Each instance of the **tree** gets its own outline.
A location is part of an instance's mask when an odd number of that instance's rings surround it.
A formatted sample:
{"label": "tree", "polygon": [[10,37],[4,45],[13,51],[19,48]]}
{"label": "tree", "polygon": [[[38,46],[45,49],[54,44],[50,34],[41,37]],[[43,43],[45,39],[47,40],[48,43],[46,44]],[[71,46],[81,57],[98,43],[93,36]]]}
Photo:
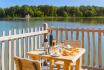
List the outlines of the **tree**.
{"label": "tree", "polygon": [[0,18],[4,17],[5,16],[5,12],[4,9],[0,8]]}

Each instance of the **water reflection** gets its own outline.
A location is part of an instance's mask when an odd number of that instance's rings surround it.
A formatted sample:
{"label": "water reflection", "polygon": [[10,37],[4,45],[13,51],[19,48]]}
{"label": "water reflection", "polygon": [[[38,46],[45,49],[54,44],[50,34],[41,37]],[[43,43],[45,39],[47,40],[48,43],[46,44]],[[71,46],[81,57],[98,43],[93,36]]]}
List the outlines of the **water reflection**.
{"label": "water reflection", "polygon": [[44,18],[31,18],[29,22],[24,19],[13,19],[15,20],[9,19],[0,19],[0,31],[4,31],[3,30],[7,31],[13,29],[19,29],[28,28],[40,26],[42,24],[46,22],[49,23],[49,26],[54,26],[59,27],[59,26],[71,28],[75,27],[79,28],[92,26],[94,26],[89,28],[97,28],[95,27],[99,28],[98,27],[102,28],[103,25],[104,27],[103,23],[104,25],[104,18],[73,18],[75,17],[71,18],[66,18],[68,17],[64,18],[46,18],[42,17]]}
{"label": "water reflection", "polygon": [[69,18],[65,17],[67,18],[47,18],[44,20],[55,21],[62,21],[71,22],[75,22],[86,23],[89,24],[87,23],[94,24],[104,24],[104,18],[76,18],[72,17],[71,19],[71,17]]}

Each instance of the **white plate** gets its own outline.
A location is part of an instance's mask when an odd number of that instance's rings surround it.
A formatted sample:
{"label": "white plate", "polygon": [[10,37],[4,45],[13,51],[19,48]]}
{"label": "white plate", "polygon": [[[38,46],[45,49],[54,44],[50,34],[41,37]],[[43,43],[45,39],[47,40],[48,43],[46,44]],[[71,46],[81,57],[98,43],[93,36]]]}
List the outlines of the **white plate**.
{"label": "white plate", "polygon": [[50,56],[56,57],[60,55],[53,53],[49,55],[52,55]]}
{"label": "white plate", "polygon": [[54,57],[58,57],[60,55],[55,54],[50,56]]}

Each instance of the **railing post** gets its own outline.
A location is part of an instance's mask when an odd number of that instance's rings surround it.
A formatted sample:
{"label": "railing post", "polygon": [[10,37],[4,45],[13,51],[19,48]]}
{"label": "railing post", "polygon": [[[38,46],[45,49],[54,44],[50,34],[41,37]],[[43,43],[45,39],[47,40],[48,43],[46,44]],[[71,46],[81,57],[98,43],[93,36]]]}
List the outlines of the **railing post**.
{"label": "railing post", "polygon": [[79,31],[76,31],[76,40],[80,39],[79,38]]}
{"label": "railing post", "polygon": [[58,43],[58,28],[56,31],[56,43]]}
{"label": "railing post", "polygon": [[[33,36],[31,36],[31,51],[33,51]],[[33,28],[31,28],[31,34],[33,32]]]}
{"label": "railing post", "polygon": [[96,53],[95,40],[95,34],[96,33],[92,32],[92,36],[93,48],[94,48],[93,53],[93,68],[96,64]]}
{"label": "railing post", "polygon": [[[24,59],[26,56],[26,48],[25,37],[23,37],[23,51]],[[23,33],[24,35],[25,31],[23,28]]]}
{"label": "railing post", "polygon": [[4,39],[5,33],[3,30],[2,37],[3,37],[2,42],[2,53],[1,58],[2,66],[2,70],[5,70],[5,64],[4,66],[5,61],[4,60],[5,48],[5,43],[3,39]]}
{"label": "railing post", "polygon": [[[48,30],[48,24],[46,23],[43,24],[44,30]],[[44,39],[48,38],[46,33],[45,35],[44,33]]]}
{"label": "railing post", "polygon": [[[22,57],[21,52],[21,38],[19,38],[19,57]],[[19,34],[21,34],[21,30],[19,28]]]}
{"label": "railing post", "polygon": [[[41,45],[43,48],[44,36],[44,35],[41,35]],[[41,31],[44,31],[44,27],[42,25]]]}
{"label": "railing post", "polygon": [[[14,58],[16,55],[16,39],[14,39]],[[16,66],[14,61],[14,70],[16,70]],[[16,29],[14,29],[14,35],[16,35]]]}
{"label": "railing post", "polygon": [[[10,38],[9,41],[9,70],[11,70],[11,40]],[[9,37],[11,38],[11,29],[9,32]]]}
{"label": "railing post", "polygon": [[[48,24],[46,23],[43,24],[44,30],[48,30]],[[45,34],[44,35],[44,40],[48,38],[47,35],[48,37],[48,33],[47,33]]]}
{"label": "railing post", "polygon": [[61,30],[60,33],[60,42],[64,41],[63,40],[63,30]]}
{"label": "railing post", "polygon": [[[84,31],[82,31],[82,48],[86,48],[84,46]],[[82,63],[84,67],[85,65],[85,53],[82,58]]]}
{"label": "railing post", "polygon": [[[28,45],[27,48],[29,53],[30,49],[30,38],[29,35],[27,40],[29,41],[27,41]],[[29,33],[29,28],[27,28],[27,32]],[[28,57],[29,59],[29,56]]]}
{"label": "railing post", "polygon": [[73,31],[71,31],[71,40],[73,40]]}
{"label": "railing post", "polygon": [[[37,44],[37,36],[35,36],[35,50],[38,49]],[[37,28],[35,28],[35,33],[37,30]]]}
{"label": "railing post", "polygon": [[90,51],[91,47],[90,49],[90,32],[87,32],[88,38],[88,66],[90,66],[90,53],[91,55]]}
{"label": "railing post", "polygon": [[[40,41],[41,37],[40,36],[42,35],[39,35],[38,40],[39,38],[39,44],[38,42],[39,45],[39,49],[41,45],[40,46]],[[41,28],[39,26],[39,31],[41,31]]]}
{"label": "railing post", "polygon": [[68,31],[66,29],[66,40],[68,40]]}
{"label": "railing post", "polygon": [[99,67],[103,66],[102,65],[102,49],[101,46],[102,48],[101,37],[102,37],[101,32],[98,32],[98,59]]}

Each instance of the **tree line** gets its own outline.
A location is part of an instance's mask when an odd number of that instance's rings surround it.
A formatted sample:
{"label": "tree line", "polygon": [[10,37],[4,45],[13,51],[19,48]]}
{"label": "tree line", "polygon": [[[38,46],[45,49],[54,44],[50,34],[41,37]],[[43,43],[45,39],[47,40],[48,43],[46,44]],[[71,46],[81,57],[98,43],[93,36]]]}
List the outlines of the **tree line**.
{"label": "tree line", "polygon": [[0,18],[4,18],[7,17],[5,18],[14,17],[25,17],[25,15],[30,14],[31,17],[93,17],[100,16],[104,16],[104,7],[90,6],[81,6],[77,7],[71,6],[59,6],[61,7],[53,6],[46,5],[32,6],[25,5],[21,6],[15,6],[7,8],[0,8]]}

